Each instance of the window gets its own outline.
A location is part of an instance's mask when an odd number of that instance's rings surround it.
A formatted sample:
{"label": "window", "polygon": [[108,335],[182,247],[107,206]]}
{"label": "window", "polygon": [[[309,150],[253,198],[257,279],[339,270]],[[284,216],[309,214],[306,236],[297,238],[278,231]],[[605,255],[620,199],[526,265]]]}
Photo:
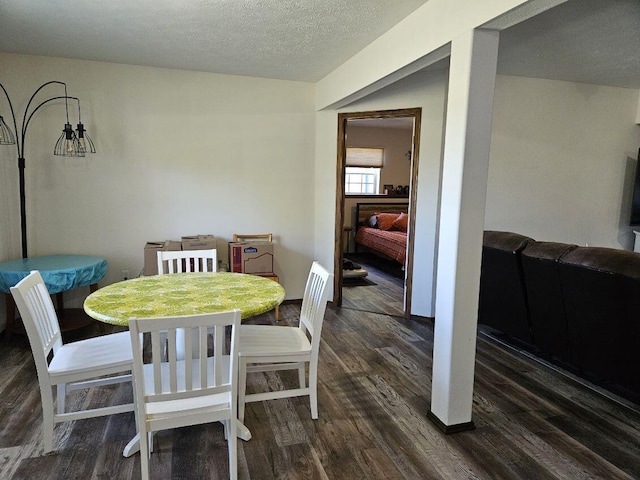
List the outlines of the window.
{"label": "window", "polygon": [[383,167],[384,149],[380,148],[347,147],[346,152],[345,191],[346,194],[379,194],[381,167]]}
{"label": "window", "polygon": [[379,194],[380,174],[380,168],[347,167],[346,166],[345,185],[345,194]]}

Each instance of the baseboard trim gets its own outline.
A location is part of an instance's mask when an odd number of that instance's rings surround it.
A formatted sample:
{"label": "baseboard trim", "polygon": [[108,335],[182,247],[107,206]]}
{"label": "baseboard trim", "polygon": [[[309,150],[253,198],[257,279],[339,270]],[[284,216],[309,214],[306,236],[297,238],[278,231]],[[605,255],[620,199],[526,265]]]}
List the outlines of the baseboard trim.
{"label": "baseboard trim", "polygon": [[473,421],[468,422],[454,425],[446,425],[434,414],[429,410],[427,413],[427,418],[438,427],[439,430],[446,434],[452,434],[475,429],[475,425]]}

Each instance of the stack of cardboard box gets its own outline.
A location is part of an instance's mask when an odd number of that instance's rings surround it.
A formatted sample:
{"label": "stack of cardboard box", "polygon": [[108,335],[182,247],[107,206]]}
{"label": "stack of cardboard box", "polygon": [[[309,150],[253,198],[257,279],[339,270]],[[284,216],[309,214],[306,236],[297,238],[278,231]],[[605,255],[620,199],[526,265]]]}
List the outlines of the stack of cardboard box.
{"label": "stack of cardboard box", "polygon": [[[274,270],[274,250],[273,243],[269,241],[240,241],[229,243],[229,263],[231,272],[254,274],[269,277],[275,277]],[[171,250],[203,250],[216,248],[216,240],[214,235],[195,235],[193,236],[183,236],[181,241],[167,240],[163,241],[147,242],[144,248],[144,266],[143,275],[148,276],[157,274],[157,252]],[[211,271],[216,271],[218,266],[212,267]]]}
{"label": "stack of cardboard box", "polygon": [[[158,274],[157,265],[157,251],[164,251],[195,250],[216,249],[216,240],[214,235],[195,235],[193,236],[183,236],[181,241],[168,240],[152,242],[147,242],[144,248],[144,267],[143,274],[146,276]],[[217,271],[217,266],[209,266],[212,271]]]}
{"label": "stack of cardboard box", "polygon": [[212,235],[196,235],[192,236],[183,236],[181,242],[182,250],[208,250],[216,248],[216,238]]}
{"label": "stack of cardboard box", "polygon": [[229,242],[229,255],[230,271],[238,273],[246,273],[267,276],[274,276],[274,254],[273,243],[268,241],[242,241],[238,242]]}
{"label": "stack of cardboard box", "polygon": [[[265,277],[279,283],[279,278],[274,272],[274,250],[272,241],[237,241],[229,243],[229,253],[230,271],[233,272],[257,275]],[[275,320],[279,321],[279,306],[275,306]]]}

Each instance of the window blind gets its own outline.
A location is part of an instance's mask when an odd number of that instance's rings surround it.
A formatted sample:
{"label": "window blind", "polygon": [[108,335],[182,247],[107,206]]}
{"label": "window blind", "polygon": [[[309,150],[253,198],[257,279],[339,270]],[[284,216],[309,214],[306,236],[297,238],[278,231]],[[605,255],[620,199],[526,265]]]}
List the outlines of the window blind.
{"label": "window blind", "polygon": [[383,168],[384,149],[382,148],[347,147],[346,152],[346,167],[356,167]]}

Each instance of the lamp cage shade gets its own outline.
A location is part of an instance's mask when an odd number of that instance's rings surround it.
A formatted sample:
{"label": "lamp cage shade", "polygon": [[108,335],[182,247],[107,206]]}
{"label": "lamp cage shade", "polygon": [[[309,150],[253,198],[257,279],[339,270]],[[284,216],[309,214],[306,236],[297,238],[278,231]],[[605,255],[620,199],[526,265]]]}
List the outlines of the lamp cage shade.
{"label": "lamp cage shade", "polygon": [[93,141],[92,141],[82,123],[78,123],[76,132],[79,144],[81,149],[86,153],[96,153],[95,147]]}
{"label": "lamp cage shade", "polygon": [[2,116],[0,116],[0,145],[13,145],[16,143],[14,135],[11,129],[7,125],[4,120]]}
{"label": "lamp cage shade", "polygon": [[74,157],[85,157],[85,152],[81,147],[77,136],[69,123],[66,123],[63,132],[57,141],[54,150],[54,155]]}

